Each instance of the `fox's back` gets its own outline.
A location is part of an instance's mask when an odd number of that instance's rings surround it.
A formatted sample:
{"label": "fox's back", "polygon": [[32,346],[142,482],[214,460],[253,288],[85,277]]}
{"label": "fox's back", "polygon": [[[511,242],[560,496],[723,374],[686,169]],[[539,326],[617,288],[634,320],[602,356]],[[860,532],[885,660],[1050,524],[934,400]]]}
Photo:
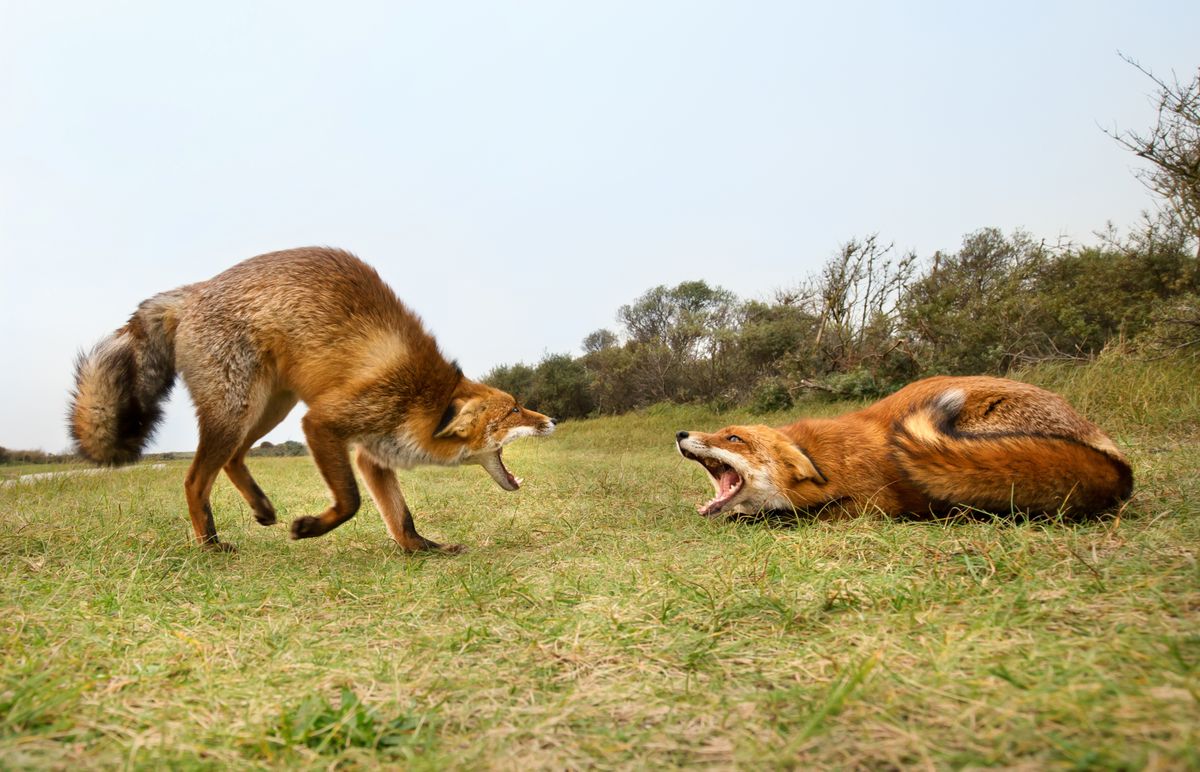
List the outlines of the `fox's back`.
{"label": "fox's back", "polygon": [[338,249],[310,247],[265,254],[245,260],[208,280],[189,286],[178,312],[176,349],[181,371],[206,378],[214,360],[238,362],[238,372],[271,371],[281,386],[296,391],[307,401],[315,394],[399,367],[437,372],[439,379],[455,372],[453,364],[447,362],[417,316],[405,307],[373,268],[349,253]]}
{"label": "fox's back", "polygon": [[300,346],[331,343],[366,330],[387,329],[405,333],[421,324],[400,302],[374,269],[345,251],[329,248],[303,248],[265,254],[243,261],[208,280],[194,285],[188,302],[187,314],[214,323],[223,320],[257,337],[278,337]]}

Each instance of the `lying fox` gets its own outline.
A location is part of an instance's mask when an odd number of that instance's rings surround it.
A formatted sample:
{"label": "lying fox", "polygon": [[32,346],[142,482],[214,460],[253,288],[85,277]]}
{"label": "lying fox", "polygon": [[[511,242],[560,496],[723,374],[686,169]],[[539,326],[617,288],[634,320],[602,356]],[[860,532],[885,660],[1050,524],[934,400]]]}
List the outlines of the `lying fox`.
{"label": "lying fox", "polygon": [[827,508],[876,511],[889,515],[946,511],[956,505],[1005,514],[1012,511],[1092,513],[1110,508],[1130,497],[1133,483],[1130,465],[1103,430],[1084,419],[1060,396],[1034,386],[1002,378],[938,376],[918,381],[861,410],[830,419],[804,419],[778,429],[761,426],[731,426],[711,434],[681,431],[676,436],[678,450],[684,457],[701,463],[708,473],[717,495],[697,509],[705,516],[784,510],[815,512]]}
{"label": "lying fox", "polygon": [[202,547],[232,549],[218,540],[210,503],[210,489],[222,468],[249,504],[259,524],[275,523],[275,508],[251,476],[244,460],[248,450],[302,400],[309,408],[301,421],[312,457],[332,493],[334,503],[319,516],[300,517],[291,523],[292,539],[321,536],[352,517],[361,505],[348,450],[357,447],[356,463],[392,537],[404,550],[459,550],[459,545],[442,545],[418,535],[393,470],[423,464],[480,463],[504,490],[516,490],[521,482],[503,465],[502,446],[520,437],[551,434],[556,423],[550,417],[522,408],[510,394],[465,378],[457,365],[446,360],[420,321],[369,266],[345,251],[310,247],[262,255],[240,263],[209,280],[162,293],[143,302],[126,324],[77,361],[75,386],[69,411],[69,429],[80,453],[95,463],[115,465],[136,461],[162,415],[161,405],[179,373],[192,395],[199,426],[199,444],[184,483],[194,533]]}

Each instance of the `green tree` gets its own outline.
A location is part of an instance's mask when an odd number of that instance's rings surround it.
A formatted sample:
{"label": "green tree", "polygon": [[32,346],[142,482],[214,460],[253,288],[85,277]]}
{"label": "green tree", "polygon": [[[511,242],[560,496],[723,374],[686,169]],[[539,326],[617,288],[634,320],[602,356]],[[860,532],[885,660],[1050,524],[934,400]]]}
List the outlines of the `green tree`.
{"label": "green tree", "polygon": [[819,302],[818,326],[812,348],[823,372],[849,372],[865,368],[872,371],[893,352],[900,299],[911,281],[916,269],[916,256],[912,253],[896,256],[893,244],[883,245],[875,233],[861,240],[855,239],[845,243],[836,256],[824,265],[811,295]]}
{"label": "green tree", "polygon": [[737,341],[739,358],[742,369],[760,377],[780,374],[780,363],[790,357],[794,357],[809,345],[815,337],[819,322],[818,317],[811,311],[794,300],[795,296],[779,293],[774,303],[753,300],[745,303],[742,308]]}
{"label": "green tree", "polygon": [[710,287],[705,281],[688,281],[671,288],[661,285],[648,291],[632,303],[619,308],[618,319],[624,327],[632,360],[630,378],[641,403],[712,398],[721,392],[731,353],[738,301],[734,293],[719,287]]}
{"label": "green tree", "polygon": [[1039,336],[1032,323],[1037,309],[1030,303],[1038,272],[1049,257],[1045,246],[1020,232],[1007,239],[998,229],[988,228],[969,234],[956,254],[935,253],[929,272],[907,287],[901,302],[902,324],[922,373],[970,373],[1003,372],[1031,346],[1032,339]]}
{"label": "green tree", "polygon": [[1095,355],[1113,338],[1132,338],[1147,328],[1160,302],[1179,295],[1200,290],[1200,272],[1197,259],[1189,252],[1184,235],[1176,227],[1174,237],[1170,236],[1171,227],[1152,222],[1147,227],[1156,232],[1152,235],[1143,232],[1125,242],[1071,249],[1039,265],[1027,303],[1035,310],[1033,318],[1041,340],[1032,339],[1031,353],[1035,355],[1065,354],[1088,357]]}
{"label": "green tree", "polygon": [[589,340],[595,341],[592,333],[584,342],[585,353],[579,360],[587,372],[589,393],[594,405],[594,411],[603,414],[617,414],[629,411],[641,403],[633,384],[634,356],[630,346],[616,345],[615,336],[602,346],[588,346]]}
{"label": "green tree", "polygon": [[595,404],[590,391],[591,380],[587,369],[581,361],[574,359],[568,354],[547,355],[539,364],[535,371],[528,405],[533,409],[559,419],[586,417],[594,410]]}
{"label": "green tree", "polygon": [[584,338],[582,345],[585,355],[607,350],[619,345],[619,340],[617,334],[607,329],[600,329],[591,333]]}
{"label": "green tree", "polygon": [[500,365],[495,367],[482,378],[484,383],[512,394],[519,402],[526,403],[534,392],[535,369],[523,363],[518,363],[513,365]]}

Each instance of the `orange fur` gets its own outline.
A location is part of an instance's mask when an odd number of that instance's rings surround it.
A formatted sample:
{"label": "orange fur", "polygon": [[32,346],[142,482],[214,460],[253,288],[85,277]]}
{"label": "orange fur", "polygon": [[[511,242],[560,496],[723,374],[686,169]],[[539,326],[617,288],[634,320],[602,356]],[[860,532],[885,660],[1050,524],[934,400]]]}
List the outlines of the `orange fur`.
{"label": "orange fur", "polygon": [[1081,416],[1060,396],[1031,385],[1000,378],[939,376],[918,381],[863,409],[831,419],[803,419],[785,427],[731,426],[714,433],[678,432],[679,452],[707,467],[718,495],[700,510],[708,515],[791,509],[811,511],[833,506],[895,514],[938,511],[960,505],[995,512],[1094,512],[1114,507],[1132,492],[1132,473],[1128,463],[1109,437]]}
{"label": "orange fur", "polygon": [[142,303],[126,325],[79,359],[69,424],[81,453],[97,463],[118,464],[136,460],[161,414],[159,406],[179,373],[193,396],[201,438],[184,486],[196,539],[203,545],[219,547],[208,496],[222,467],[264,525],[275,523],[275,510],[246,468],[245,453],[301,400],[309,407],[302,423],[313,459],[333,494],[333,505],[317,517],[301,517],[291,523],[293,539],[323,535],[354,515],[361,503],[348,452],[357,447],[359,468],[394,540],[409,550],[441,548],[417,533],[392,470],[423,464],[481,463],[503,489],[515,490],[520,482],[502,465],[501,446],[516,438],[552,432],[554,420],[519,406],[511,395],[465,378],[456,364],[445,359],[417,316],[407,309],[373,269],[349,253],[337,249],[311,248],[265,254],[245,261],[206,281],[163,293]]}

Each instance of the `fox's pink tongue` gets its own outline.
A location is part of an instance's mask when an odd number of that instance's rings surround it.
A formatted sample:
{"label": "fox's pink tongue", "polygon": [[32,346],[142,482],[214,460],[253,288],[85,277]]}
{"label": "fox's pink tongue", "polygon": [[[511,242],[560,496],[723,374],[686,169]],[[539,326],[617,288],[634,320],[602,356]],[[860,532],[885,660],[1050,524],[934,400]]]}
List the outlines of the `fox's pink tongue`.
{"label": "fox's pink tongue", "polygon": [[705,504],[698,506],[698,511],[704,515],[710,515],[721,510],[733,497],[744,482],[738,473],[731,468],[726,468],[717,480],[718,492],[714,498]]}
{"label": "fox's pink tongue", "polygon": [[731,468],[727,468],[722,474],[719,481],[720,491],[719,497],[725,497],[741,480],[740,476]]}

